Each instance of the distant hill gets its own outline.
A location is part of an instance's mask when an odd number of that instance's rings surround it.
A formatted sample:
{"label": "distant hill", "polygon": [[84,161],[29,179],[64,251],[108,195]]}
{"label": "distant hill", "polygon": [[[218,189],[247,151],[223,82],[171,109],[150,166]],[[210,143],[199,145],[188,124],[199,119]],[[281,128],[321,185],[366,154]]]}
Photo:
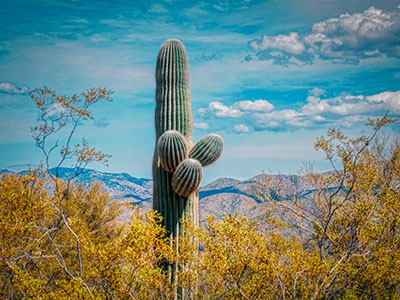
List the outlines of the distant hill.
{"label": "distant hill", "polygon": [[[289,197],[296,195],[301,197],[310,194],[315,188],[304,176],[294,175],[281,175],[261,174],[247,180],[240,180],[232,178],[220,178],[200,188],[199,192],[200,200],[200,209],[201,219],[207,215],[213,215],[220,217],[236,212],[252,218],[262,215],[265,209],[266,202],[261,201],[251,194],[252,186],[256,183],[262,184],[267,183],[268,187],[264,187],[273,193],[279,189],[279,200],[284,200]],[[130,202],[136,205],[140,205],[144,209],[150,209],[152,206],[152,180],[144,178],[136,178],[127,173],[114,173],[102,172],[91,169],[85,169],[75,180],[89,185],[93,182],[102,182],[106,191],[110,194],[110,199],[119,201]],[[58,176],[63,179],[71,178],[74,174],[75,170],[71,168],[58,168]],[[0,174],[13,173],[10,171],[0,169]],[[55,169],[51,169],[50,172],[55,174]]]}

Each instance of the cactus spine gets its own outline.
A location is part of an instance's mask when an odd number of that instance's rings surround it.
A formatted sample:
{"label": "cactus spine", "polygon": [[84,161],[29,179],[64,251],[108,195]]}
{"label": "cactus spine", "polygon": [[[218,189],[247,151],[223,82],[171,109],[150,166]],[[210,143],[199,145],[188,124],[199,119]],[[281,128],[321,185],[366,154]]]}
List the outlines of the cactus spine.
{"label": "cactus spine", "polygon": [[157,210],[163,217],[163,223],[170,237],[175,238],[181,234],[180,219],[189,217],[197,226],[199,222],[199,203],[198,190],[203,174],[202,167],[215,161],[222,154],[223,140],[219,135],[210,135],[203,138],[193,148],[192,133],[193,120],[190,97],[188,59],[184,45],[176,39],[166,40],[161,47],[158,54],[156,68],[156,96],[155,121],[156,143],[153,161],[153,209]]}

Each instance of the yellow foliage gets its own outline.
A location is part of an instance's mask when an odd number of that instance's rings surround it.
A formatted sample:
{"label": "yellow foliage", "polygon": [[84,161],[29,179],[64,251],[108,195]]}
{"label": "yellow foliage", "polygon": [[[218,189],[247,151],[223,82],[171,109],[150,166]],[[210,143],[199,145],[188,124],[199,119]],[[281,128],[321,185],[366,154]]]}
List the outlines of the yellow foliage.
{"label": "yellow foliage", "polygon": [[[370,147],[373,141],[366,137],[351,140],[339,131],[331,130],[326,138],[318,139],[316,146],[326,152],[328,159],[340,158],[342,167],[329,174],[308,174],[317,189],[312,196],[314,207],[305,206],[300,198],[282,201],[270,196],[269,190],[257,190],[271,205],[264,219],[254,220],[238,215],[231,215],[220,220],[208,216],[206,228],[195,228],[189,219],[182,222],[184,234],[176,240],[167,240],[165,229],[160,226],[160,216],[152,210],[142,214],[136,206],[128,224],[121,222],[122,206],[116,203],[109,203],[109,197],[97,183],[90,187],[48,176],[39,171],[26,174],[4,176],[0,182],[0,299],[180,299],[268,299],[400,299],[400,179],[399,144],[390,148]],[[375,121],[372,126],[381,126],[384,122]],[[92,94],[88,91],[89,103]],[[281,210],[286,214],[275,214]]]}

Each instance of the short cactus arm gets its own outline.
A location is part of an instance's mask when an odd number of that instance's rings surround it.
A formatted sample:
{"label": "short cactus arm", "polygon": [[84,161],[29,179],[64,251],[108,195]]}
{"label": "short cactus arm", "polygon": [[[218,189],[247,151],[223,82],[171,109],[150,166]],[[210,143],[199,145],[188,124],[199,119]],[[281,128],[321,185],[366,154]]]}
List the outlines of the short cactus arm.
{"label": "short cactus arm", "polygon": [[186,197],[190,195],[197,190],[201,182],[203,175],[202,166],[197,160],[193,159],[187,159],[180,163],[173,175],[172,182],[172,188],[178,195]]}
{"label": "short cactus arm", "polygon": [[173,173],[176,168],[183,160],[187,158],[188,153],[187,145],[184,137],[178,132],[174,130],[170,130],[163,133],[160,137],[157,144],[157,150],[161,166],[163,167],[163,169],[169,173]]}
{"label": "short cactus arm", "polygon": [[223,149],[223,141],[222,137],[216,134],[209,134],[198,141],[193,147],[189,153],[189,157],[198,160],[202,166],[206,166],[214,162],[221,156]]}

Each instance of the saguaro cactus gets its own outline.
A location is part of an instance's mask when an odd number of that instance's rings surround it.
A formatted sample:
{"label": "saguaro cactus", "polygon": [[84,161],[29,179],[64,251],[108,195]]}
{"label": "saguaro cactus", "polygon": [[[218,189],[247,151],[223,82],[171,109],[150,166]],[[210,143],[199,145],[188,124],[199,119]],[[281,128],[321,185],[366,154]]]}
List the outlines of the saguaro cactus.
{"label": "saguaro cactus", "polygon": [[223,140],[219,135],[213,134],[206,136],[193,146],[192,137],[192,130],[193,120],[190,97],[188,60],[184,45],[175,39],[165,41],[158,52],[156,71],[156,100],[155,119],[156,143],[153,161],[153,209],[157,210],[163,217],[163,223],[170,237],[177,237],[181,232],[180,219],[190,217],[195,224],[199,224],[199,203],[198,190],[202,177],[202,167],[215,161],[222,154]]}

